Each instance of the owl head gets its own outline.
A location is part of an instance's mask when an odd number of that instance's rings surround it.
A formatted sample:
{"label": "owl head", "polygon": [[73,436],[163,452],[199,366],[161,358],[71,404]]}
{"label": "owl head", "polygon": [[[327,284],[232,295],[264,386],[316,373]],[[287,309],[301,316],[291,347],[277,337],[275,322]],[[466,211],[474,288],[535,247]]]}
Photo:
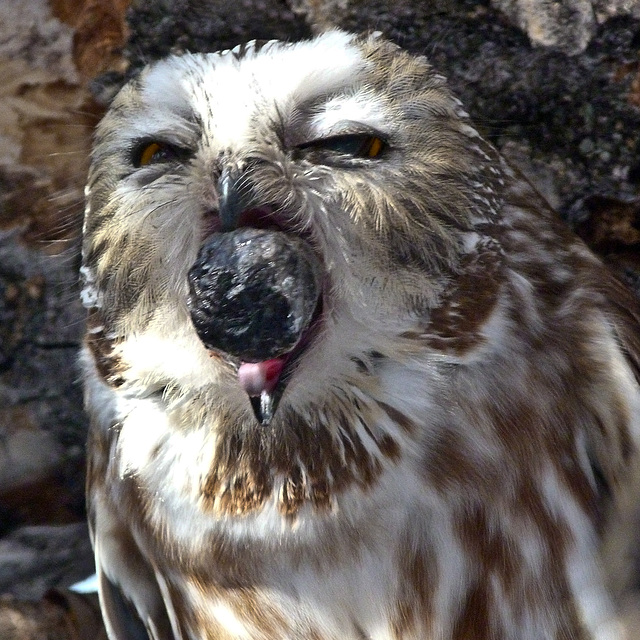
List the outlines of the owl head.
{"label": "owl head", "polygon": [[[120,91],[97,130],[88,183],[83,252],[84,303],[90,310],[89,343],[104,366],[103,376],[133,393],[223,387],[225,401],[251,413],[249,397],[267,389],[282,405],[310,405],[355,377],[366,375],[381,357],[392,361],[408,357],[405,336],[424,324],[464,269],[465,257],[480,242],[498,207],[501,178],[495,152],[482,141],[455,97],[424,58],[411,55],[376,34],[359,37],[333,30],[309,42],[255,42],[218,53],[177,55],[150,65]],[[274,384],[242,382],[243,361],[223,351],[207,349],[197,335],[189,311],[189,274],[209,236],[247,228],[281,232],[306,246],[317,264],[318,300],[308,326],[290,352],[268,362],[276,368]],[[263,419],[265,406],[253,401],[256,416]],[[266,375],[266,364],[257,362],[252,370]]]}

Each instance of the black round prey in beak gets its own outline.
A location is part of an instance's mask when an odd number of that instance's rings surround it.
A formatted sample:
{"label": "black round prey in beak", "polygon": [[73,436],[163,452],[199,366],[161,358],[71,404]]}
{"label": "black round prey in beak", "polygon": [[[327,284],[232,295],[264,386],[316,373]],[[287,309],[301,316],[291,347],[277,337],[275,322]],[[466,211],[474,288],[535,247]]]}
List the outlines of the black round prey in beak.
{"label": "black round prey in beak", "polygon": [[307,243],[299,237],[279,231],[243,227],[226,233],[214,233],[206,239],[188,275],[190,292],[188,303],[193,323],[199,337],[207,348],[225,352],[244,362],[254,363],[267,361],[287,354],[295,347],[311,320],[318,303],[321,289],[321,269],[317,258]]}

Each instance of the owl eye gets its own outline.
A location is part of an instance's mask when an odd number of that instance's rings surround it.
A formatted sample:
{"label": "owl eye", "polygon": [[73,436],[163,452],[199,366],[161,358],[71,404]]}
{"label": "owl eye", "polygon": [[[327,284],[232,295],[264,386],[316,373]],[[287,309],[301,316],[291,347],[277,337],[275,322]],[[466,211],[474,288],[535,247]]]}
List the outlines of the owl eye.
{"label": "owl eye", "polygon": [[133,163],[135,167],[140,167],[179,160],[183,160],[188,153],[187,151],[168,143],[157,141],[144,141],[135,148],[133,155]]}
{"label": "owl eye", "polygon": [[350,156],[356,158],[376,158],[383,152],[386,147],[386,142],[378,136],[366,134],[345,134],[312,141],[299,146],[299,149],[308,149],[335,153]]}

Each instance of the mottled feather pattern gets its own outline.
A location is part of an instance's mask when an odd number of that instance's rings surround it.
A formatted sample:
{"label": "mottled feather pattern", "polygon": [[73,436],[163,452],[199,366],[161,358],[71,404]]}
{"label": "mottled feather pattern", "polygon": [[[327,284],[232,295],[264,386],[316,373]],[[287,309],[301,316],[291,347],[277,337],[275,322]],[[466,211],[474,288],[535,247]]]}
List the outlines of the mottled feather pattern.
{"label": "mottled feather pattern", "polygon": [[[625,522],[637,488],[640,433],[640,313],[635,299],[565,227],[538,194],[478,134],[461,105],[424,58],[410,55],[377,34],[357,37],[334,30],[308,42],[248,44],[229,52],[175,56],[151,65],[123,89],[98,128],[88,182],[82,273],[89,322],[82,359],[91,425],[87,493],[104,618],[111,639],[464,640],[600,640],[631,637],[618,619],[617,602],[629,585],[608,575],[611,529]],[[219,227],[222,175],[234,175],[248,211],[309,243],[323,267],[322,304],[315,330],[283,377],[283,393],[272,419],[260,423],[251,400],[238,382],[238,363],[226,354],[205,349],[189,318],[187,275],[206,236]],[[339,136],[375,136],[385,146],[376,158],[336,150],[325,142]],[[171,153],[147,165],[135,161],[136,148],[159,140]]]}

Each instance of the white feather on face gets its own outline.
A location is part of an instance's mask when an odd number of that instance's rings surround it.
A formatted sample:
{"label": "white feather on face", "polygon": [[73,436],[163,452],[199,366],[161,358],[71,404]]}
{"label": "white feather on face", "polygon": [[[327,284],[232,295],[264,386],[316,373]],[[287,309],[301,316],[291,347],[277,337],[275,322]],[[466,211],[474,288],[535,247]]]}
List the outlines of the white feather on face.
{"label": "white feather on face", "polygon": [[[333,639],[604,638],[617,624],[598,558],[616,496],[634,479],[640,435],[639,317],[636,303],[474,128],[460,104],[424,58],[412,56],[377,35],[358,37],[332,31],[309,42],[250,44],[217,54],[189,54],[156,62],[125,86],[98,127],[88,183],[82,270],[89,324],[83,355],[87,404],[92,420],[89,448],[88,505],[100,576],[102,606],[111,637]],[[290,353],[248,364],[233,354],[206,349],[190,318],[189,274],[209,239],[254,227],[301,240],[320,266],[320,299],[310,325]],[[262,311],[259,300],[247,315]]]}

